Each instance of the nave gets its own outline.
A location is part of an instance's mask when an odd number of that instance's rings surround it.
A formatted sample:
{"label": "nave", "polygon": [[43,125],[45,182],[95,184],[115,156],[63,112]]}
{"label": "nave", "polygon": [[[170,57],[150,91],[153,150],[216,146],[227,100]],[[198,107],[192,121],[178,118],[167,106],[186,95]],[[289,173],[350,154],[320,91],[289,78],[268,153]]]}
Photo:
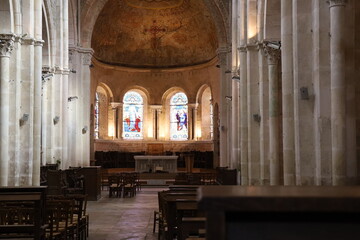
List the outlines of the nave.
{"label": "nave", "polygon": [[101,199],[97,201],[88,201],[88,212],[91,217],[90,222],[89,240],[144,240],[156,240],[158,232],[153,233],[153,212],[158,209],[158,192],[169,188],[149,187],[144,187],[132,198],[109,198],[108,190],[103,190]]}

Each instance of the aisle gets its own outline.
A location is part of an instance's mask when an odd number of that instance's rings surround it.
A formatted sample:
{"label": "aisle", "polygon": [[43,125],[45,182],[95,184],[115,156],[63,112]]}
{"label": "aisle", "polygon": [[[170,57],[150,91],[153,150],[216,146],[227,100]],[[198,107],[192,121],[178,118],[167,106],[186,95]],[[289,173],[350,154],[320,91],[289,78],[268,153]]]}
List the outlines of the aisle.
{"label": "aisle", "polygon": [[90,227],[89,240],[151,240],[157,239],[157,234],[152,234],[153,222],[153,211],[158,209],[158,199],[157,192],[168,188],[151,188],[147,187],[142,189],[134,198],[109,198],[107,190],[102,192],[102,198],[97,201],[89,201],[88,204],[87,210],[90,216]]}

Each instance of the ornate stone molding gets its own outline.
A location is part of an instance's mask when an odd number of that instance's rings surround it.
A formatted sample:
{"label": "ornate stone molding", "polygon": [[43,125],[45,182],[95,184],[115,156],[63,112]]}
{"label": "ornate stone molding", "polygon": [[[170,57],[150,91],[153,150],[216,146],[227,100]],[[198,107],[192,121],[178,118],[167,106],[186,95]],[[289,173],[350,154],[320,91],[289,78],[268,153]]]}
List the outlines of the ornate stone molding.
{"label": "ornate stone molding", "polygon": [[238,47],[238,51],[241,52],[247,52],[247,46],[246,45]]}
{"label": "ornate stone molding", "polygon": [[346,6],[346,5],[348,1],[346,0],[328,0],[329,5],[330,9],[331,7],[342,6]]}
{"label": "ornate stone molding", "polygon": [[231,53],[231,46],[229,47],[222,47],[217,49],[217,53],[220,65],[221,66],[225,66],[227,63],[227,54]]}
{"label": "ornate stone molding", "polygon": [[113,110],[114,110],[123,106],[123,103],[117,102],[111,102],[110,104]]}
{"label": "ornate stone molding", "polygon": [[249,51],[259,51],[260,47],[261,46],[257,43],[252,43],[254,44],[247,44],[246,46],[246,50]]}
{"label": "ornate stone molding", "polygon": [[24,45],[34,45],[35,43],[35,39],[33,38],[25,38],[23,37],[21,42],[23,46]]}
{"label": "ornate stone molding", "polygon": [[14,34],[0,34],[0,57],[10,57],[12,51],[14,46],[15,36]]}
{"label": "ornate stone molding", "polygon": [[281,56],[281,51],[279,47],[278,49],[270,46],[269,44],[265,43],[264,43],[263,47],[265,56],[266,56],[268,60],[268,64],[271,65],[278,64],[278,62]]}

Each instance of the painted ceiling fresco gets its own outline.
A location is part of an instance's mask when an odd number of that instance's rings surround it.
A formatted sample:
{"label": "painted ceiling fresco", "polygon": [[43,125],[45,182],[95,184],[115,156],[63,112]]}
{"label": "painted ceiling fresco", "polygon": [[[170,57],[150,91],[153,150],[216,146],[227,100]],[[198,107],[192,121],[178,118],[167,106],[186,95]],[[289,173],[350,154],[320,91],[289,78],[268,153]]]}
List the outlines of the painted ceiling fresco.
{"label": "painted ceiling fresco", "polygon": [[93,33],[92,40],[92,46],[95,51],[94,57],[105,63],[117,65],[136,67],[174,67],[194,65],[206,62],[212,59],[216,56],[216,50],[218,46],[215,26],[213,21],[202,0],[109,0],[98,17]]}

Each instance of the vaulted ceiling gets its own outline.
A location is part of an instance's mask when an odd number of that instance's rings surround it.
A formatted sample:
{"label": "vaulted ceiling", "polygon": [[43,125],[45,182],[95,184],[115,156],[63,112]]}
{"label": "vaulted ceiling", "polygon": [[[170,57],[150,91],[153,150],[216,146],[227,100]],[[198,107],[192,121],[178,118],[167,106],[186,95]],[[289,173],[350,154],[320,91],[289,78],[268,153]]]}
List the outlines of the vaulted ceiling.
{"label": "vaulted ceiling", "polygon": [[189,66],[207,62],[215,57],[218,46],[216,31],[213,19],[204,4],[203,0],[109,0],[102,10],[96,22],[92,37],[92,47],[95,51],[94,57],[100,61],[109,64],[136,67],[154,67],[159,68]]}

